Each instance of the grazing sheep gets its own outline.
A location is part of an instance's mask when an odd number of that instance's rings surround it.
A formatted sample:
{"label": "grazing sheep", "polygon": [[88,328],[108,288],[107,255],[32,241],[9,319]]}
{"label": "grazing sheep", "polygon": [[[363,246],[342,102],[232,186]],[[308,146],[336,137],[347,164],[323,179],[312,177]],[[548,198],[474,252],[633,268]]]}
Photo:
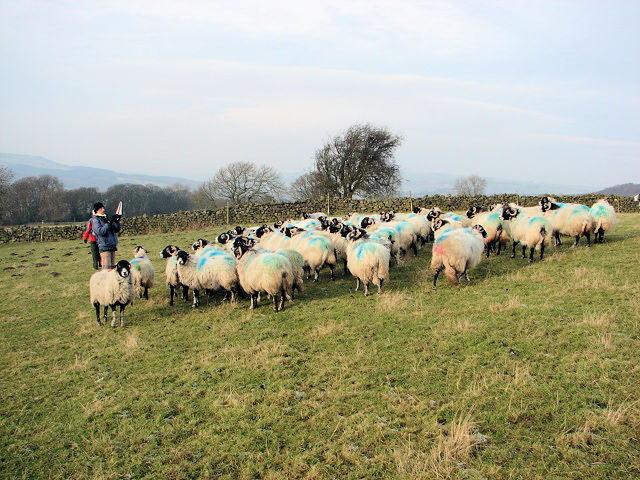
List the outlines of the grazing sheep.
{"label": "grazing sheep", "polygon": [[166,280],[170,290],[170,305],[174,305],[174,294],[176,289],[182,287],[182,299],[186,301],[188,300],[188,291],[189,287],[181,283],[179,278],[177,266],[177,259],[176,255],[180,249],[178,246],[172,245],[167,245],[160,253],[160,257],[167,259],[167,262],[165,270]]}
{"label": "grazing sheep", "polygon": [[436,284],[439,273],[444,269],[446,278],[454,285],[459,285],[459,280],[463,274],[469,282],[468,270],[474,267],[480,263],[485,244],[484,239],[486,233],[481,225],[477,225],[472,228],[467,228],[453,229],[435,239],[432,249],[431,269],[434,274],[433,285],[433,289],[436,289]]}
{"label": "grazing sheep", "polygon": [[594,229],[595,235],[593,240],[597,243],[603,243],[604,239],[604,233],[613,231],[617,222],[617,216],[614,207],[605,199],[601,199],[592,206],[590,210],[590,214],[594,221]]}
{"label": "grazing sheep", "polygon": [[570,203],[561,203],[550,197],[544,196],[539,203],[541,210],[546,218],[550,221],[554,232],[555,244],[557,246],[561,245],[560,234],[568,235],[575,238],[574,247],[578,245],[580,237],[583,236],[587,239],[587,247],[591,244],[590,236],[594,226],[594,220],[590,213],[590,208],[582,204]]}
{"label": "grazing sheep", "polygon": [[351,232],[346,236],[349,243],[347,250],[348,263],[347,263],[349,271],[357,278],[355,291],[359,290],[360,282],[364,283],[364,295],[368,297],[369,293],[368,284],[372,283],[378,287],[378,294],[380,294],[383,283],[389,279],[389,269],[390,253],[389,249],[377,242],[370,240],[367,232],[363,229],[358,229]]}
{"label": "grazing sheep", "polygon": [[100,315],[100,306],[104,306],[104,324],[107,324],[107,318],[108,308],[112,307],[112,318],[111,327],[115,329],[116,323],[116,306],[120,306],[120,326],[124,328],[124,311],[126,306],[133,303],[135,293],[131,279],[131,264],[125,260],[120,260],[115,267],[111,269],[98,271],[91,276],[89,282],[90,300],[91,304],[95,307],[97,324],[101,326]]}
{"label": "grazing sheep", "polygon": [[137,246],[134,250],[134,257],[131,261],[131,275],[135,291],[139,298],[144,298],[148,300],[148,289],[154,285],[155,273],[151,260],[147,256],[147,251],[141,246]]}
{"label": "grazing sheep", "polygon": [[250,309],[256,308],[258,295],[263,291],[273,298],[274,309],[276,313],[284,309],[285,298],[291,299],[294,279],[293,268],[287,256],[282,254],[261,251],[253,248],[251,242],[247,242],[242,237],[234,239],[234,253],[238,260],[237,264],[240,286],[251,297]]}
{"label": "grazing sheep", "polygon": [[200,290],[213,291],[221,289],[225,290],[225,299],[229,298],[231,302],[235,302],[238,280],[236,269],[236,259],[226,251],[214,249],[205,249],[201,254],[191,255],[182,249],[176,254],[178,274],[180,282],[193,290],[193,308],[197,308],[200,304],[199,297]]}
{"label": "grazing sheep", "polygon": [[553,228],[548,219],[541,215],[530,216],[525,213],[515,205],[504,205],[502,211],[503,227],[507,229],[513,241],[512,254],[511,258],[515,258],[515,250],[518,243],[522,243],[522,258],[526,258],[526,248],[530,247],[529,259],[529,263],[533,262],[534,249],[538,248],[540,252],[540,260],[544,259],[543,258],[545,246],[548,246],[550,238],[553,234]]}

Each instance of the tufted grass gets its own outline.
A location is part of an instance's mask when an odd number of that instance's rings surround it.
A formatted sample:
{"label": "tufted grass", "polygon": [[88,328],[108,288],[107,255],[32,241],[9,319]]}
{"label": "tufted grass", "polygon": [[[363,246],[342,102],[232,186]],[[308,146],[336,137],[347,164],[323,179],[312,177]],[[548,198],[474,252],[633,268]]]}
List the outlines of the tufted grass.
{"label": "tufted grass", "polygon": [[470,273],[472,282],[455,289],[441,277],[437,292],[431,290],[430,247],[392,269],[383,295],[365,298],[339,267],[333,284],[324,271],[318,284],[305,283],[305,290],[277,316],[264,298],[259,308],[249,312],[247,299],[236,305],[222,304],[220,296],[207,300],[195,311],[181,301],[169,307],[163,260],[156,255],[169,242],[186,247],[199,236],[214,238],[218,230],[121,238],[121,256],[130,260],[135,244],[148,248],[158,275],[148,301],[139,300],[127,311],[126,328],[97,327],[87,294],[91,262],[87,247],[80,241],[0,245],[0,478],[102,479],[263,478],[267,479],[390,478],[529,479],[636,478],[640,477],[640,296],[640,214],[621,214],[617,231],[602,246],[549,248],[546,260],[529,265],[519,258],[491,257]]}

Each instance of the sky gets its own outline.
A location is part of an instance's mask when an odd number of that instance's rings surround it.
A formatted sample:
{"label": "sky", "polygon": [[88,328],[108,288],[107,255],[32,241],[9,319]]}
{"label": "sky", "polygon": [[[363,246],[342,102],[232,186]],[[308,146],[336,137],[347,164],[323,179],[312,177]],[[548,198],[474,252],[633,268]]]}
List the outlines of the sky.
{"label": "sky", "polygon": [[355,123],[370,123],[404,137],[395,157],[405,177],[432,172],[603,187],[640,180],[640,0],[525,1],[279,0],[215,1],[162,1],[0,0],[0,152],[42,156],[60,163],[155,175],[172,175],[204,181],[230,162],[247,161],[269,165],[288,175],[311,171],[316,149]]}

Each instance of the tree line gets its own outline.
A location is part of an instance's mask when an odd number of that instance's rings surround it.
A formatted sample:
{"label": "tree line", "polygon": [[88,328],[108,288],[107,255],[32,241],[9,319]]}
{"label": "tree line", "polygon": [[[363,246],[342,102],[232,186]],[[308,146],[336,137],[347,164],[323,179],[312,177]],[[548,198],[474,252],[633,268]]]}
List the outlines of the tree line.
{"label": "tree line", "polygon": [[[124,203],[126,216],[165,214],[184,210],[216,208],[227,203],[262,203],[275,201],[316,199],[328,195],[345,198],[390,198],[397,194],[402,182],[400,169],[393,155],[404,139],[386,128],[376,127],[370,124],[356,124],[327,141],[315,153],[313,169],[300,176],[287,188],[279,174],[271,167],[248,162],[235,162],[221,168],[195,191],[179,185],[164,188],[153,185],[125,184],[112,185],[105,193],[93,188],[65,189],[59,178],[48,175],[22,178],[13,182],[13,172],[0,165],[0,222],[5,225],[41,222],[59,222],[80,221],[89,217],[92,204],[99,200],[114,208],[120,200]],[[484,193],[486,181],[476,175],[457,179],[454,191],[462,195],[476,195]]]}

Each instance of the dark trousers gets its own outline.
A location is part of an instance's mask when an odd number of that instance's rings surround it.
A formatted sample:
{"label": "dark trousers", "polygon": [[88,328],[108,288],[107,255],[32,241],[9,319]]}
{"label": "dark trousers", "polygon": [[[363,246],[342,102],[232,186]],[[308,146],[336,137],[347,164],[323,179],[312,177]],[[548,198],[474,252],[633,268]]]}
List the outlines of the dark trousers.
{"label": "dark trousers", "polygon": [[97,242],[89,242],[90,244],[93,262],[93,268],[96,269],[100,269],[101,267],[100,256],[98,244]]}

